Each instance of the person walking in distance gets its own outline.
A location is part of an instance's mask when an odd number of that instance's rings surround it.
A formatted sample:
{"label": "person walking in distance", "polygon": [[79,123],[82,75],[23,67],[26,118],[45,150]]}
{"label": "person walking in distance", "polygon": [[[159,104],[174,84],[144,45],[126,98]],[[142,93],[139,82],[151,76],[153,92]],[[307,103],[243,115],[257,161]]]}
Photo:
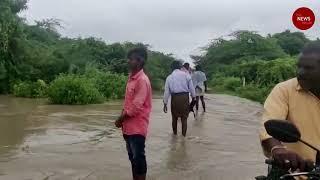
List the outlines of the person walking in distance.
{"label": "person walking in distance", "polygon": [[118,128],[122,127],[123,136],[126,143],[129,159],[131,163],[132,169],[133,180],[145,180],[147,172],[147,165],[145,153],[145,142],[147,134],[150,116],[152,105],[152,92],[150,82],[143,70],[143,68],[147,59],[147,50],[143,48],[136,48],[129,51],[127,56],[130,72],[129,78],[127,83],[126,90],[124,106],[123,110],[120,116],[115,123]]}
{"label": "person walking in distance", "polygon": [[204,99],[204,95],[206,91],[207,93],[207,79],[205,74],[202,70],[200,65],[197,65],[196,68],[196,70],[192,75],[193,84],[195,88],[196,96],[196,110],[198,113],[199,105],[199,99],[200,99],[202,103],[203,111],[206,112],[206,107]]}
{"label": "person walking in distance", "polygon": [[191,74],[191,70],[190,65],[189,63],[184,63],[181,69],[183,71],[189,74]]}
{"label": "person walking in distance", "polygon": [[167,105],[170,97],[171,95],[171,106],[172,120],[172,124],[173,134],[177,136],[177,126],[178,118],[181,118],[182,126],[182,135],[186,137],[187,129],[187,121],[189,114],[190,110],[189,105],[189,93],[190,93],[193,100],[195,100],[195,89],[192,82],[191,76],[187,73],[181,70],[181,63],[178,61],[174,61],[172,64],[172,68],[173,72],[167,77],[165,85],[165,89],[163,103],[164,101],[164,107],[163,109],[166,114],[167,112]]}

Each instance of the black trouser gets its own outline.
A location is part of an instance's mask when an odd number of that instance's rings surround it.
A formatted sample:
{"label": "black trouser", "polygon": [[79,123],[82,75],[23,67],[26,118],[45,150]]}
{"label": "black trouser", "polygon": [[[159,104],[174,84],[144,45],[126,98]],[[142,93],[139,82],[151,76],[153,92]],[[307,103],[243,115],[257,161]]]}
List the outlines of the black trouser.
{"label": "black trouser", "polygon": [[177,134],[177,128],[178,118],[181,118],[182,128],[182,135],[185,136],[186,136],[187,128],[187,121],[189,114],[190,110],[189,103],[189,93],[187,92],[182,92],[184,93],[179,93],[171,94],[172,98],[171,99],[171,107],[172,121],[172,125],[173,133],[176,134]]}
{"label": "black trouser", "polygon": [[123,135],[124,138],[126,142],[126,145],[130,162],[131,162],[132,170],[133,177],[141,175],[145,175],[147,172],[147,165],[145,153],[145,137],[141,135]]}

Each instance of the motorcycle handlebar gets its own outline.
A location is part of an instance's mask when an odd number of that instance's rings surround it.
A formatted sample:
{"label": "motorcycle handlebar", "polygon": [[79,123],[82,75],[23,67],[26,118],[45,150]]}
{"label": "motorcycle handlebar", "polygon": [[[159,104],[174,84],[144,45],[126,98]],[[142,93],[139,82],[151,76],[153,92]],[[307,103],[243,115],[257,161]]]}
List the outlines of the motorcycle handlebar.
{"label": "motorcycle handlebar", "polygon": [[[316,168],[318,167],[313,167],[312,170],[305,172],[300,172],[287,174],[281,177],[280,179],[285,179],[289,177],[303,176],[307,176],[310,179],[315,179],[319,180],[320,178],[320,169]],[[267,159],[266,158],[265,163],[269,165],[277,166],[276,161],[273,159]],[[263,180],[267,178],[264,176],[260,176],[255,178],[258,180],[258,179],[261,180],[259,179]]]}
{"label": "motorcycle handlebar", "polygon": [[271,165],[276,165],[274,160],[272,159],[266,159],[265,162],[266,164]]}
{"label": "motorcycle handlebar", "polygon": [[[273,159],[266,159],[265,161],[265,165],[266,164],[274,166],[277,166],[277,164],[275,160]],[[309,168],[307,171],[311,171],[316,167],[314,166],[310,167]]]}

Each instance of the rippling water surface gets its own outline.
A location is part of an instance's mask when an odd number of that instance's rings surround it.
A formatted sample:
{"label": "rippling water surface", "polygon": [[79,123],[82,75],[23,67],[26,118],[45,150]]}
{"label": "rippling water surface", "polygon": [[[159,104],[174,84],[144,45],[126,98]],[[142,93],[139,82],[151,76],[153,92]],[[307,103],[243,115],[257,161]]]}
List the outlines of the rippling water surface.
{"label": "rippling water surface", "polygon": [[[131,179],[130,169],[121,132],[113,127],[113,122],[117,117],[121,108],[121,102],[110,102],[100,105],[74,106],[48,105],[42,100],[23,99],[4,96],[0,96],[0,179],[7,180],[124,180]],[[189,125],[188,137],[184,139],[180,136],[174,138],[171,134],[171,115],[162,113],[162,101],[158,99],[153,100],[153,109],[150,127],[150,132],[147,142],[148,180],[245,180],[254,179],[254,176],[264,174],[266,169],[259,144],[257,131],[261,114],[261,105],[239,98],[223,95],[207,95],[207,113],[199,113],[196,119],[191,115],[188,121]]]}

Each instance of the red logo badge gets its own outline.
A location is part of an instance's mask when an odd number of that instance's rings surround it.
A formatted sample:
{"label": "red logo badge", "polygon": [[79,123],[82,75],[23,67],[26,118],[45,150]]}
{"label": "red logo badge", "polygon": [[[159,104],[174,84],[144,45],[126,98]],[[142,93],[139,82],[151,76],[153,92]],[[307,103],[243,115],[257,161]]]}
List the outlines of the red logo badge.
{"label": "red logo badge", "polygon": [[312,10],[306,7],[302,7],[302,8],[297,9],[294,13],[292,17],[293,25],[294,23],[295,27],[301,30],[305,30],[309,29],[314,25],[315,21],[315,16]]}

